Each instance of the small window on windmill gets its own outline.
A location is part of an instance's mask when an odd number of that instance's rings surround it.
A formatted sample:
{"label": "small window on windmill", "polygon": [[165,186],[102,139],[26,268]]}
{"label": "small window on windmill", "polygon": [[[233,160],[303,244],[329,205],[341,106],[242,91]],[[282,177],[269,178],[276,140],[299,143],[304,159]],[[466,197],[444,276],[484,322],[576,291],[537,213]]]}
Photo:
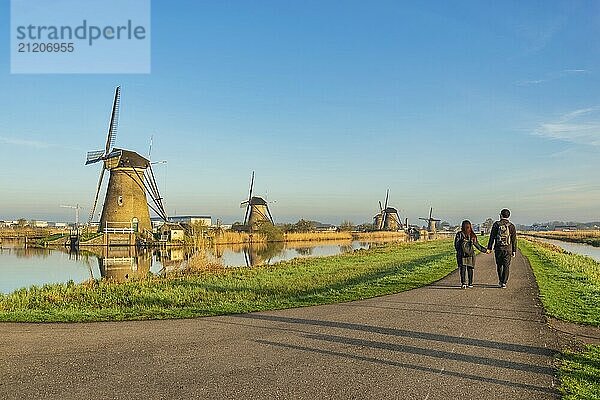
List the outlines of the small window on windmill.
{"label": "small window on windmill", "polygon": [[118,196],[118,197],[117,201],[119,206],[123,206],[123,196]]}

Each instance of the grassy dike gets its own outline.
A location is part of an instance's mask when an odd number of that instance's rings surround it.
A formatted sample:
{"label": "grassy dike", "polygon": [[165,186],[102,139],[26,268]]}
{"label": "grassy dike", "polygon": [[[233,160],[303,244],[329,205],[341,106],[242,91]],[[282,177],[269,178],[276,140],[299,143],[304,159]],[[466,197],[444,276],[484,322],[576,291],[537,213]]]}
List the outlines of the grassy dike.
{"label": "grassy dike", "polygon": [[567,253],[554,246],[528,240],[520,240],[519,244],[520,250],[529,260],[537,280],[540,291],[541,300],[548,315],[565,321],[596,326],[600,326],[600,264],[589,257]]}
{"label": "grassy dike", "polygon": [[[596,326],[600,326],[600,263],[588,257],[567,253],[554,246],[528,240],[521,240],[519,244],[520,250],[529,260],[537,280],[542,302],[548,315],[565,321]],[[589,345],[578,351],[567,350],[558,357],[559,373],[561,381],[561,390],[566,400],[600,399],[600,346]]]}
{"label": "grassy dike", "polygon": [[456,268],[452,244],[447,240],[390,245],[330,257],[297,259],[270,266],[251,268],[228,269],[171,277],[150,276],[143,279],[120,284],[102,281],[94,281],[83,284],[55,284],[19,290],[7,295],[0,295],[0,321],[39,322],[65,322],[184,318],[296,307],[349,301],[399,292],[422,286],[440,279]]}

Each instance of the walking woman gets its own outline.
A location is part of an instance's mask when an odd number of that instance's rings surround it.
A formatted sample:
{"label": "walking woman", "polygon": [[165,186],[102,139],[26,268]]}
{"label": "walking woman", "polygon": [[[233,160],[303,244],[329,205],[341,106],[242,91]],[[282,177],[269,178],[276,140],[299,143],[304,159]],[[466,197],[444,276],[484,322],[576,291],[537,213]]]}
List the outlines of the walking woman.
{"label": "walking woman", "polygon": [[463,289],[467,288],[466,275],[468,275],[468,287],[473,288],[473,276],[476,258],[475,249],[476,248],[481,252],[488,253],[492,252],[490,251],[478,243],[477,236],[473,231],[471,221],[466,220],[461,223],[461,231],[456,234],[454,244],[457,254],[457,260],[461,281],[461,286]]}

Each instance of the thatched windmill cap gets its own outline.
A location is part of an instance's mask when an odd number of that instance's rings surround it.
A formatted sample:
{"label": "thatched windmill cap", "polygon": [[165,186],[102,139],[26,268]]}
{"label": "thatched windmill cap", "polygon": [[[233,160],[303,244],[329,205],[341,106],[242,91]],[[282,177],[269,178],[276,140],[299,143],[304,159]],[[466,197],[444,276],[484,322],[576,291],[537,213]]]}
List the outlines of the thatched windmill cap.
{"label": "thatched windmill cap", "polygon": [[255,196],[253,196],[250,201],[250,204],[253,205],[261,205],[266,206],[267,204],[267,203],[263,198]]}
{"label": "thatched windmill cap", "polygon": [[107,162],[111,164],[115,167],[148,168],[150,161],[136,152],[133,151],[115,148],[109,155]]}

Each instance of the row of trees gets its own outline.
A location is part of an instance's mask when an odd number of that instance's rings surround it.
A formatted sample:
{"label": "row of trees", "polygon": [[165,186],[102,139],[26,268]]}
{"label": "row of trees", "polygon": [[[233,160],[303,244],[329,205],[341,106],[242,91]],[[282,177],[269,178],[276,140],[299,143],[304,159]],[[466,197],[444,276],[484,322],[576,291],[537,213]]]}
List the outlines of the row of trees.
{"label": "row of trees", "polygon": [[[319,227],[324,226],[320,222],[309,220],[301,219],[294,223],[278,224],[276,227],[284,233],[308,233],[317,231]],[[375,227],[370,223],[366,223],[357,225],[348,220],[345,220],[334,230],[347,232],[356,230],[361,231],[373,231]],[[232,226],[232,230],[244,231],[247,228],[240,222],[235,222]]]}

